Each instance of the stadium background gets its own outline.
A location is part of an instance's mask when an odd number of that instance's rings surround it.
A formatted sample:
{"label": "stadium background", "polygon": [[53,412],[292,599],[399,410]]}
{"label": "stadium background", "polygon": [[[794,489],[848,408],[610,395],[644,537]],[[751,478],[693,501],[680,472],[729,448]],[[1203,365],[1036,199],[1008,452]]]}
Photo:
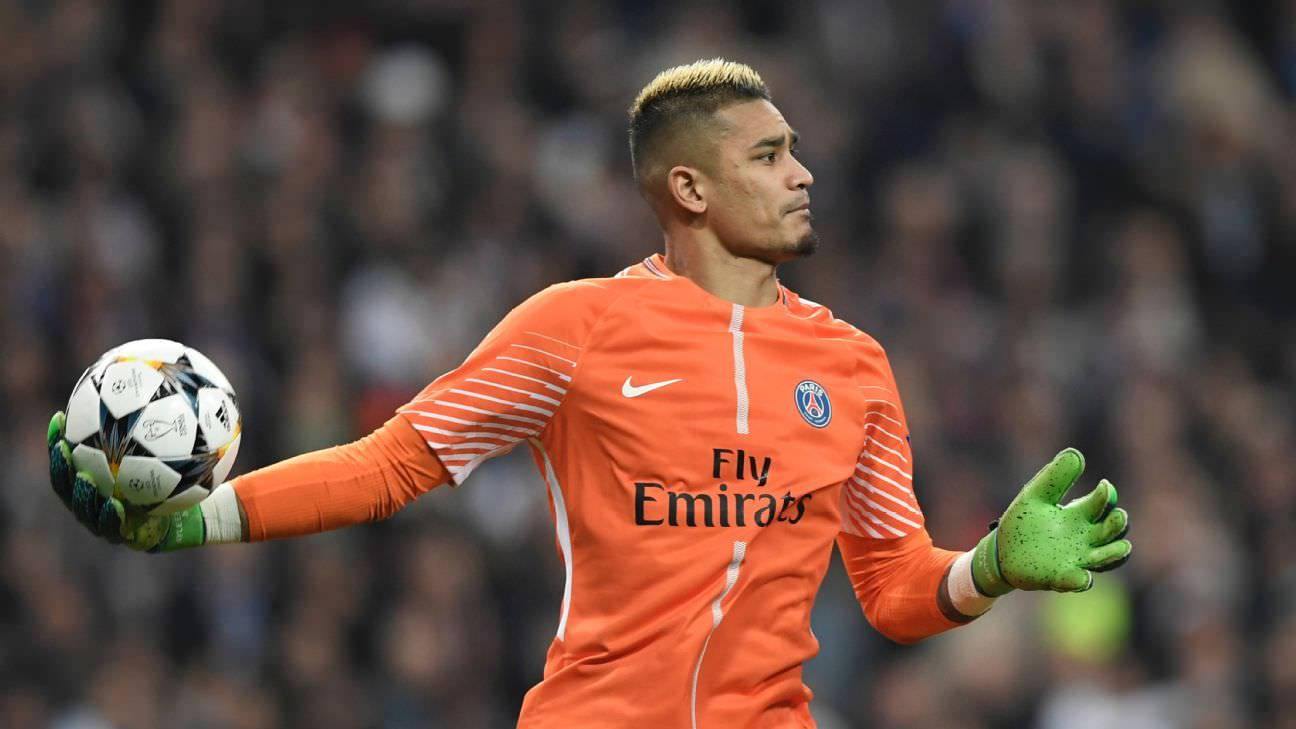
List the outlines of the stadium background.
{"label": "stadium background", "polygon": [[522,452],[482,468],[462,490],[436,490],[389,522],[291,542],[149,557],[94,541],[63,510],[47,487],[44,429],[83,367],[112,345],[145,335],[178,338],[212,355],[238,387],[247,435],[235,473],[365,433],[436,374],[454,366],[508,308],[553,281],[612,273],[660,248],[659,233],[631,185],[623,111],[640,87],[663,67],[719,54],[755,65],[802,138],[823,245],[817,257],[785,267],[785,281],[875,335],[889,349],[909,413],[920,497],[937,543],[967,549],[1030,473],[1066,443],[1083,449],[1095,476],[1110,475],[1133,516],[1134,560],[1085,596],[1012,595],[976,625],[913,647],[892,646],[866,626],[839,565],[831,569],[813,619],[823,651],[806,672],[824,729],[1296,728],[1296,438],[1294,434],[1296,215],[1296,3],[1064,0],[638,2],[343,2],[0,0],[0,435],[0,726],[68,729],[509,727],[555,628],[562,582],[542,485]]}

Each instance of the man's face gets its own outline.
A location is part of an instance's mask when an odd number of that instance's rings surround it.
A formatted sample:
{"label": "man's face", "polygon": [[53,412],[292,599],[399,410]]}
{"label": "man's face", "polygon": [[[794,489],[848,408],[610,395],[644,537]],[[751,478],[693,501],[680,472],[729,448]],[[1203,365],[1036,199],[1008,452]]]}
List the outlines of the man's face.
{"label": "man's face", "polygon": [[707,201],[707,221],[730,253],[775,264],[812,253],[819,242],[812,226],[808,189],[813,183],[813,176],[794,154],[797,136],[774,106],[765,99],[733,105],[718,111],[716,117],[724,131],[715,143],[715,163],[708,172],[712,182]]}

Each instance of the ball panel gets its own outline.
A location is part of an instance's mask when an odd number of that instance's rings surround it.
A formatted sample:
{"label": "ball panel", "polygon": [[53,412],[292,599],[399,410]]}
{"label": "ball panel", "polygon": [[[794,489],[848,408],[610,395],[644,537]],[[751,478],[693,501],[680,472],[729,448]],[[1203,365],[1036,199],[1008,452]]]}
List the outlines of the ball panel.
{"label": "ball panel", "polygon": [[129,436],[143,410],[134,411],[123,418],[115,418],[102,401],[100,407],[100,428],[99,433],[88,438],[86,442],[104,451],[108,458],[110,464],[119,464],[122,458],[128,455],[149,455],[148,450]]}
{"label": "ball panel", "polygon": [[185,346],[181,343],[165,339],[141,339],[128,342],[110,350],[109,354],[118,357],[126,357],[170,363],[175,363],[185,352]]}
{"label": "ball panel", "polygon": [[166,500],[181,480],[181,474],[170,468],[157,458],[145,456],[125,456],[119,467],[117,477],[117,488],[123,500],[137,506],[152,506]]}
{"label": "ball panel", "polygon": [[187,399],[182,395],[177,394],[162,398],[149,403],[139,415],[130,436],[153,455],[164,458],[186,457],[192,453],[197,433],[197,419]]}
{"label": "ball panel", "polygon": [[241,432],[230,442],[222,456],[213,469],[211,488],[214,488],[225,481],[232,467],[238,452],[241,441]]}
{"label": "ball panel", "polygon": [[137,360],[116,361],[106,368],[99,393],[101,400],[115,418],[121,418],[129,413],[145,406],[164,379],[162,374],[145,362]]}
{"label": "ball panel", "polygon": [[109,354],[105,354],[87,370],[91,379],[97,388],[102,383],[103,375],[108,366],[112,364],[117,360]]}
{"label": "ball panel", "polygon": [[165,459],[165,463],[171,468],[181,474],[182,478],[180,485],[173,491],[172,498],[184,490],[196,486],[206,487],[211,484],[212,471],[219,459],[219,452],[195,452],[191,457],[181,458]]}
{"label": "ball panel", "polygon": [[84,471],[89,473],[99,490],[102,497],[107,498],[112,496],[115,480],[106,455],[102,450],[80,443],[72,451],[72,463],[77,472]]}
{"label": "ball panel", "polygon": [[149,515],[165,516],[188,508],[202,501],[211,492],[206,488],[196,485],[188,488],[153,508],[149,510]]}
{"label": "ball panel", "polygon": [[74,390],[67,406],[65,430],[65,438],[72,443],[79,443],[100,429],[100,397],[90,377],[83,377]]}
{"label": "ball panel", "polygon": [[218,387],[232,393],[233,388],[229,381],[217,366],[208,358],[196,349],[186,348],[185,353],[194,372]]}
{"label": "ball panel", "polygon": [[228,392],[215,388],[207,387],[198,390],[198,421],[208,448],[213,451],[218,450],[229,444],[239,430],[240,416],[232,396]]}

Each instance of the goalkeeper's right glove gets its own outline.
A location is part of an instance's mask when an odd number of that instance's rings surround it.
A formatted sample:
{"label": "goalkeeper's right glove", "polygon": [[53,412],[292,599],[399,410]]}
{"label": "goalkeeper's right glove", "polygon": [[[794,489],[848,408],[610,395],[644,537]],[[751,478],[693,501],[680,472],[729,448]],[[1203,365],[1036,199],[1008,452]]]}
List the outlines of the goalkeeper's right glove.
{"label": "goalkeeper's right glove", "polygon": [[154,552],[169,551],[202,545],[205,541],[205,523],[199,506],[195,505],[169,516],[151,516],[125,504],[114,495],[112,485],[99,486],[90,472],[74,470],[69,442],[64,438],[66,415],[60,411],[52,417],[47,432],[51,484],[54,491],[76,518],[92,533],[113,543],[123,543],[136,550]]}

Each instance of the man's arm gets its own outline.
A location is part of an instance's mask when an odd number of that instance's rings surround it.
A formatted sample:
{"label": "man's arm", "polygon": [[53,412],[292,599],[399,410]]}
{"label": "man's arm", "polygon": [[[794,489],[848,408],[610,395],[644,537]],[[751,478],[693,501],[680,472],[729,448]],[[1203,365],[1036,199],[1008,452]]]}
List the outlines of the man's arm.
{"label": "man's arm", "polygon": [[899,642],[912,642],[967,623],[989,610],[995,598],[1015,589],[1073,591],[1089,589],[1095,572],[1113,569],[1128,559],[1132,546],[1124,538],[1129,520],[1124,510],[1116,507],[1116,489],[1104,479],[1091,493],[1064,506],[1058,503],[1083,472],[1083,456],[1074,449],[1065,449],[1028,482],[985,538],[971,551],[959,553],[933,547],[913,485],[913,460],[907,422],[890,365],[879,346],[864,363],[875,375],[867,402],[872,408],[865,414],[865,445],[852,477],[843,485],[842,529],[837,542],[866,617],[880,632]]}
{"label": "man's arm", "polygon": [[[837,544],[858,600],[869,623],[883,635],[899,643],[912,643],[968,622],[974,618],[959,611],[950,596],[949,577],[961,553],[935,548],[925,528],[906,536],[892,539],[878,539],[841,532]],[[962,608],[969,611],[975,608],[966,605]]]}
{"label": "man's arm", "polygon": [[74,473],[62,433],[62,419],[58,413],[50,424],[51,480],[56,492],[82,523],[98,536],[145,551],[172,551],[206,544],[264,540],[315,533],[387,518],[426,491],[449,481],[449,474],[406,418],[397,415],[373,433],[352,443],[304,454],[252,472],[217,487],[212,494],[198,504],[166,517],[142,517],[134,514],[115,498],[103,496],[88,473]]}
{"label": "man's arm", "polygon": [[[387,519],[423,493],[449,481],[449,474],[406,418],[396,415],[373,433],[353,443],[303,454],[233,479],[230,486],[232,504],[217,502],[210,511],[221,509],[225,513],[213,513],[208,525],[226,523],[237,508],[239,529],[237,536],[244,541],[258,541],[323,532],[355,524]],[[234,529],[221,529],[221,538],[234,537]],[[207,501],[219,496],[215,493]]]}
{"label": "man's arm", "polygon": [[971,552],[953,552],[934,547],[924,528],[898,539],[873,539],[842,532],[837,541],[860,602],[870,622],[887,637],[905,644],[960,626],[989,610],[995,598],[1014,590],[1086,591],[1093,584],[1093,573],[1115,569],[1127,560],[1133,547],[1127,538],[1128,517],[1124,509],[1116,508],[1116,489],[1104,479],[1088,494],[1061,506],[1060,500],[1081,475],[1084,460],[1077,450],[1065,449],[1027,483],[986,537]]}
{"label": "man's arm", "polygon": [[442,483],[462,484],[479,464],[541,434],[564,401],[588,334],[615,298],[637,289],[633,281],[621,278],[613,291],[606,282],[580,281],[551,286],[516,307],[482,341],[459,367],[435,380],[398,411],[398,415],[374,433],[354,443],[299,456],[240,477],[214,490],[201,504],[168,517],[143,517],[110,496],[111,488],[97,489],[90,474],[74,472],[60,412],[51,422],[48,434],[52,483],[57,494],[84,525],[98,536],[142,550],[166,551],[216,542],[253,541],[313,533],[388,517],[418,495]]}

